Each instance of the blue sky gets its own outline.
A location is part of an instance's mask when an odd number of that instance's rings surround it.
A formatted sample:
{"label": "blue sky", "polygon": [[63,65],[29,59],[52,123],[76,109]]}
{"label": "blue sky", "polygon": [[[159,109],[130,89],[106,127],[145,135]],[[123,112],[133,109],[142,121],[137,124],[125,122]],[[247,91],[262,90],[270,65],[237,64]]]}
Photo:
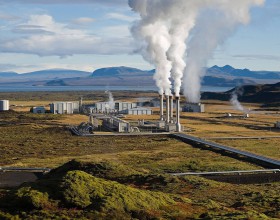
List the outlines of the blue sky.
{"label": "blue sky", "polygon": [[[150,69],[154,67],[144,61],[140,55],[134,54],[135,44],[131,36],[129,29],[138,16],[130,10],[126,0],[6,0],[0,0],[0,71],[14,71],[20,73],[43,69],[60,68],[66,68],[89,71],[102,67],[117,66],[129,66],[144,69]],[[239,28],[233,37],[227,40],[226,44],[220,47],[215,51],[211,60],[209,60],[208,66],[217,65],[222,66],[228,64],[238,68],[248,68],[254,70],[275,70],[280,71],[280,0],[267,0],[263,8],[253,8],[251,23],[247,26]]]}

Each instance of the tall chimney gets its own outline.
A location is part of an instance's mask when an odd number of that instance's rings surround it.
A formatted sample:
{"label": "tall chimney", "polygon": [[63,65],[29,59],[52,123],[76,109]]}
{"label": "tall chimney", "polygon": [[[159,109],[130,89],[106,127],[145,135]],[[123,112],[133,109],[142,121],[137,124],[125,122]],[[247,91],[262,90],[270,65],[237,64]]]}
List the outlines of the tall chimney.
{"label": "tall chimney", "polygon": [[160,95],[160,120],[163,121],[164,119],[163,106],[163,99],[164,99],[163,95]]}
{"label": "tall chimney", "polygon": [[166,95],[166,123],[169,123],[170,121],[170,114],[169,110],[170,104],[169,99],[169,95]]}
{"label": "tall chimney", "polygon": [[176,130],[177,132],[181,132],[180,116],[180,97],[176,97]]}
{"label": "tall chimney", "polygon": [[173,97],[171,94],[170,98],[170,102],[169,105],[170,103],[169,108],[169,112],[170,120],[169,120],[171,124],[173,121]]}

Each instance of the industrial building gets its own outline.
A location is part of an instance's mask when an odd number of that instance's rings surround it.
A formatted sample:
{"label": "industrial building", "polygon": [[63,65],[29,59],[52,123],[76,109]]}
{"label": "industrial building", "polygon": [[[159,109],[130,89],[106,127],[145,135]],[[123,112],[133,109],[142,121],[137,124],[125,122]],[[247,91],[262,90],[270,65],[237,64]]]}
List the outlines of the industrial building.
{"label": "industrial building", "polygon": [[205,111],[205,105],[200,103],[188,103],[183,107],[182,111],[185,112],[191,112],[200,113],[204,113]]}
{"label": "industrial building", "polygon": [[79,111],[80,107],[78,102],[55,102],[50,104],[50,109],[51,113],[56,114],[70,114],[79,113]]}
{"label": "industrial building", "polygon": [[128,111],[126,110],[131,109],[138,107],[136,103],[128,102],[116,102],[112,103],[108,102],[98,102],[98,104],[97,102],[93,108],[89,108],[91,109],[91,113],[112,113],[127,114]]}
{"label": "industrial building", "polygon": [[9,100],[0,100],[0,111],[8,111],[9,109]]}
{"label": "industrial building", "polygon": [[122,133],[129,133],[131,131],[130,127],[130,123],[128,122],[113,116],[111,116],[103,119],[102,126],[106,129],[110,131],[114,131]]}
{"label": "industrial building", "polygon": [[121,112],[122,114],[135,115],[152,115],[153,113],[152,109],[148,108],[131,108],[133,109],[128,109]]}
{"label": "industrial building", "polygon": [[90,108],[91,109],[91,113],[108,113],[113,111],[115,107],[115,104],[112,104],[108,102],[97,102],[99,103],[95,103],[95,106]]}
{"label": "industrial building", "polygon": [[45,107],[41,106],[37,106],[39,107],[33,107],[32,109],[32,113],[39,114],[45,114],[46,112],[46,111]]}

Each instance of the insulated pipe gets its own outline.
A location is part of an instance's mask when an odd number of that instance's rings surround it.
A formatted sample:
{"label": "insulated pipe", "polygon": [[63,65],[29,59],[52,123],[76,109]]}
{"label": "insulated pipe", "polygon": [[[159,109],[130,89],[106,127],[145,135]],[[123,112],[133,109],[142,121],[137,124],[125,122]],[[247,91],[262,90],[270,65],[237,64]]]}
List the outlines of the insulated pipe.
{"label": "insulated pipe", "polygon": [[177,132],[181,132],[180,116],[180,98],[178,97],[176,97],[176,130]]}
{"label": "insulated pipe", "polygon": [[160,95],[160,120],[163,121],[164,119],[163,106],[163,97],[164,99],[163,95]]}
{"label": "insulated pipe", "polygon": [[170,104],[169,108],[169,112],[170,120],[169,120],[171,124],[173,120],[173,96],[170,96],[170,103],[168,104]]}
{"label": "insulated pipe", "polygon": [[170,104],[169,99],[169,95],[166,95],[166,123],[169,123],[170,121],[170,114],[169,110]]}

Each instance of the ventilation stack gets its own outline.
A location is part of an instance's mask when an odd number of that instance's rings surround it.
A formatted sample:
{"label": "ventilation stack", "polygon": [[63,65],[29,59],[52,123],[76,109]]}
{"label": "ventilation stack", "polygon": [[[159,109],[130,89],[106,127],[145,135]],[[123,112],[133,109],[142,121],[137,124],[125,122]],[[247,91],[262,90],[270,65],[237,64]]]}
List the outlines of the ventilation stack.
{"label": "ventilation stack", "polygon": [[163,99],[164,99],[163,95],[160,95],[160,121],[163,121],[164,119],[163,106]]}
{"label": "ventilation stack", "polygon": [[168,124],[170,121],[170,109],[169,111],[170,107],[169,109],[170,105],[169,95],[166,95],[166,123]]}
{"label": "ventilation stack", "polygon": [[169,102],[170,100],[169,107],[169,115],[170,117],[169,122],[172,123],[173,123],[173,97],[172,95],[168,98],[170,98]]}
{"label": "ventilation stack", "polygon": [[181,132],[182,128],[181,130],[180,117],[180,97],[176,97],[176,132]]}

